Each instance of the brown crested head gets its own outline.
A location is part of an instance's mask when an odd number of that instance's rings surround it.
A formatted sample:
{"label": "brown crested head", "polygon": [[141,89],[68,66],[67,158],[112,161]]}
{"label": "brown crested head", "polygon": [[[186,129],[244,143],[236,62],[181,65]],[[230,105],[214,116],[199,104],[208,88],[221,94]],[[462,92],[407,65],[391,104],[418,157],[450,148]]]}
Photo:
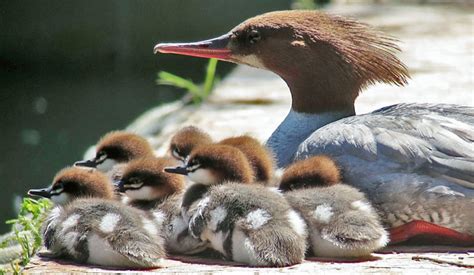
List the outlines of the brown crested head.
{"label": "brown crested head", "polygon": [[75,167],[69,167],[63,169],[57,173],[53,180],[52,184],[49,188],[39,189],[33,189],[29,190],[28,194],[49,198],[54,202],[58,204],[65,204],[78,198],[89,197],[108,199],[114,199],[114,193],[112,184],[106,175],[94,169],[90,169]]}
{"label": "brown crested head", "polygon": [[282,77],[289,86],[292,96],[292,108],[299,112],[310,113],[353,110],[353,104],[360,91],[366,86],[378,82],[400,85],[406,84],[408,76],[407,68],[394,54],[400,50],[394,39],[376,31],[367,25],[354,20],[317,11],[299,10],[270,12],[251,18],[238,25],[227,34],[216,39],[192,43],[158,44],[155,51],[205,57],[216,57],[220,59],[270,70]]}
{"label": "brown crested head", "polygon": [[125,162],[136,159],[154,155],[153,149],[149,142],[144,138],[136,134],[122,131],[114,131],[107,134],[101,138],[97,145],[96,152],[96,159],[100,159],[104,154],[108,159],[112,159],[118,162]]}
{"label": "brown crested head", "polygon": [[224,139],[219,142],[219,144],[232,146],[240,150],[246,156],[250,163],[253,169],[256,181],[265,183],[269,181],[272,177],[274,169],[274,160],[272,155],[268,148],[267,148],[261,143],[256,139],[250,136],[246,135],[234,137]]}
{"label": "brown crested head", "polygon": [[188,156],[194,148],[200,145],[209,144],[213,142],[211,137],[206,133],[200,129],[194,126],[188,126],[179,130],[172,138],[170,144],[170,154],[176,159],[184,162],[184,161]]}
{"label": "brown crested head", "polygon": [[209,185],[222,183],[228,181],[233,181],[243,183],[252,183],[254,180],[254,176],[252,168],[246,156],[238,149],[227,145],[212,144],[210,145],[203,145],[194,149],[191,153],[186,164],[186,168],[188,177],[195,182]]}
{"label": "brown crested head", "polygon": [[297,189],[330,186],[341,182],[341,175],[338,167],[332,159],[323,155],[317,155],[319,156],[314,156],[305,160],[298,161],[286,168],[282,176],[279,189],[285,192]]}
{"label": "brown crested head", "polygon": [[160,158],[154,157],[148,157],[135,160],[128,163],[118,184],[119,191],[124,193],[133,200],[153,200],[162,199],[170,195],[183,191],[185,187],[184,177],[179,175],[167,173],[163,170],[167,167],[172,166],[177,164],[175,160],[165,157]]}

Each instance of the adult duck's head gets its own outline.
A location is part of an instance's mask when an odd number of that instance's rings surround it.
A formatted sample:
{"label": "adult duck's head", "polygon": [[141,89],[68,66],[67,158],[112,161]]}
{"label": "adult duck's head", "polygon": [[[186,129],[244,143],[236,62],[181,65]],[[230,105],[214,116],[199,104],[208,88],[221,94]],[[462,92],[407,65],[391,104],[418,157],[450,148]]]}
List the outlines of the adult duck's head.
{"label": "adult duck's head", "polygon": [[284,79],[290,88],[292,96],[292,110],[301,113],[319,113],[339,111],[346,113],[354,112],[353,104],[361,89],[370,84],[380,82],[402,85],[406,83],[408,75],[407,69],[394,54],[399,49],[392,39],[372,29],[366,25],[352,20],[315,11],[279,11],[264,14],[247,20],[234,28],[228,33],[213,39],[192,43],[163,43],[155,46],[155,52],[170,53],[209,58],[217,58],[221,60],[244,64],[272,71]]}

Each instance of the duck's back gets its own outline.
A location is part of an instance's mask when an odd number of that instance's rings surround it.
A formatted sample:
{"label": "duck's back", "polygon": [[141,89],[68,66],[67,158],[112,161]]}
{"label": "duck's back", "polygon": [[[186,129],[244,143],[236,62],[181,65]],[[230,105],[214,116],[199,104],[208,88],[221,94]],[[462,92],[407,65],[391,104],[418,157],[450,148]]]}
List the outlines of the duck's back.
{"label": "duck's back", "polygon": [[390,226],[397,226],[413,220],[423,220],[454,229],[464,233],[474,234],[474,159],[474,108],[461,106],[442,104],[397,104],[366,114],[345,118],[327,125],[317,130],[300,145],[294,159],[303,159],[311,155],[324,154],[332,156],[341,167],[344,181],[363,190],[381,212],[385,222]]}

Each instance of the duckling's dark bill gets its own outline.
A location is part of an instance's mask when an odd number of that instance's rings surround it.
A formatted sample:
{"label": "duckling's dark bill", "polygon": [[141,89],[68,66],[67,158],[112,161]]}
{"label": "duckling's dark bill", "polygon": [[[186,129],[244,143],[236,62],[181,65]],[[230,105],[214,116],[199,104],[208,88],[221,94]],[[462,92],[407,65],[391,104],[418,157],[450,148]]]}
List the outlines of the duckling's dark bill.
{"label": "duckling's dark bill", "polygon": [[227,48],[229,41],[230,34],[226,34],[219,37],[207,40],[197,42],[185,43],[163,43],[157,44],[154,48],[154,52],[155,54],[159,52],[164,53],[168,53],[184,55],[197,57],[210,58],[217,58],[217,59],[229,61],[231,56],[231,50]]}
{"label": "duckling's dark bill", "polygon": [[188,172],[186,167],[182,167],[178,166],[179,167],[170,167],[164,168],[164,171],[168,173],[172,173],[176,174],[187,175],[188,173]]}
{"label": "duckling's dark bill", "polygon": [[28,191],[28,195],[33,196],[38,196],[46,198],[50,198],[51,196],[51,188],[45,188],[41,189],[31,189]]}
{"label": "duckling's dark bill", "polygon": [[78,161],[74,163],[74,166],[87,167],[95,168],[98,164],[95,160],[96,159],[91,159],[93,160],[88,160]]}

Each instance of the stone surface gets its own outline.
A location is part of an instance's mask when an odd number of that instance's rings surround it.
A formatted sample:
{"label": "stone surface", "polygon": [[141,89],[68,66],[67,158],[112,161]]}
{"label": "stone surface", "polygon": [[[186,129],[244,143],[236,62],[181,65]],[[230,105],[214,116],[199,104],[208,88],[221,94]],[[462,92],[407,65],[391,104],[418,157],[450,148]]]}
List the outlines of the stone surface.
{"label": "stone surface", "polygon": [[[356,111],[361,114],[388,105],[401,102],[437,102],[474,105],[474,60],[473,56],[474,40],[473,30],[474,14],[474,7],[436,6],[358,6],[330,7],[330,12],[353,16],[395,36],[402,41],[401,46],[403,50],[401,57],[410,69],[412,79],[407,87],[395,87],[384,85],[375,85],[363,93],[356,102]],[[148,112],[134,121],[127,129],[149,136],[161,153],[165,154],[169,139],[176,130],[186,125],[196,125],[205,129],[216,139],[246,133],[252,134],[263,141],[267,138],[288,112],[290,99],[285,83],[273,74],[239,65],[217,88],[210,100],[201,106],[184,106],[178,102],[159,107]],[[308,260],[299,265],[283,268],[252,268],[216,261],[204,263],[197,258],[183,257],[163,261],[163,268],[151,271],[166,273],[228,273],[232,272],[275,273],[336,273],[340,274],[367,273],[397,274],[407,272],[419,274],[473,274],[474,253],[451,248],[437,247],[413,248],[399,247],[386,249],[386,251],[404,251],[405,253],[376,254],[380,260],[351,263],[329,262]],[[125,270],[107,270],[94,267],[72,265],[64,262],[52,262],[47,259],[36,257],[26,269],[27,273],[59,272],[66,273],[90,272],[99,273],[123,273]],[[437,252],[414,252],[419,249],[426,251],[439,251]],[[452,253],[439,253],[448,250]]]}

